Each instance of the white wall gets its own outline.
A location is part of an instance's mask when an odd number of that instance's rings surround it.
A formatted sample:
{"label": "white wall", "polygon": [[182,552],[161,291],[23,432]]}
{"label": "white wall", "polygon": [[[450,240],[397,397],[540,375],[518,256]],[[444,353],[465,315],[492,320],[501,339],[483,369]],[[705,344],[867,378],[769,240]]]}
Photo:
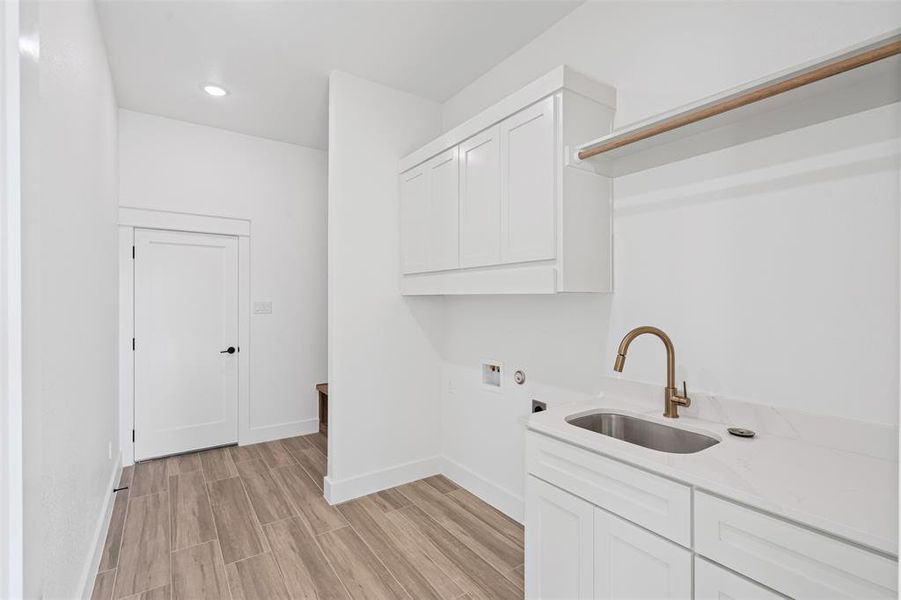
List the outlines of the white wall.
{"label": "white wall", "polygon": [[14,598],[23,595],[22,460],[21,327],[21,207],[20,178],[20,112],[19,99],[21,94],[18,39],[19,27],[19,3],[9,1],[0,6],[0,449],[0,557],[0,597]]}
{"label": "white wall", "polygon": [[86,1],[72,2],[41,2],[28,6],[36,14],[40,40],[40,60],[35,79],[26,90],[22,102],[27,112],[23,121],[23,289],[24,323],[25,588],[27,597],[68,598],[80,596],[96,564],[91,562],[99,540],[118,465],[116,452],[108,453],[109,445],[116,440],[117,402],[116,330],[117,326],[116,195],[116,103],[94,5]]}
{"label": "white wall", "polygon": [[272,314],[251,314],[250,427],[254,442],[318,430],[318,406],[315,385],[326,380],[326,250],[327,152],[132,111],[119,110],[120,204],[124,206],[247,219],[251,221],[251,301],[272,301]]}
{"label": "white wall", "polygon": [[397,185],[397,159],[439,133],[440,109],[438,104],[342,73],[333,73],[329,81],[329,380],[330,384],[329,471],[326,494],[332,502],[366,493],[434,472],[437,468],[436,456],[440,453],[438,391],[440,376],[438,353],[435,345],[441,334],[441,299],[401,297],[399,291],[399,251]]}
{"label": "white wall", "polygon": [[[615,292],[609,296],[447,298],[442,394],[443,452],[469,480],[488,482],[485,494],[509,508],[522,493],[522,425],[532,396],[551,402],[568,397],[569,391],[597,392],[603,375],[612,375],[612,359],[622,335],[637,325],[654,324],[671,333],[677,349],[678,377],[687,379],[689,388],[760,403],[889,424],[898,423],[898,367],[899,105],[894,104],[617,179],[614,184]],[[877,35],[901,20],[901,4],[791,3],[588,2],[450,100],[444,106],[444,127],[459,123],[554,66],[564,63],[619,89],[618,125],[633,121]],[[623,377],[663,385],[665,372],[663,347],[655,339],[639,339],[632,347]],[[487,358],[504,361],[508,377],[518,367],[526,370],[529,384],[498,395],[478,388],[478,363]]]}
{"label": "white wall", "polygon": [[713,2],[626,0],[589,0],[539,36],[444,103],[443,126],[447,130],[558,65],[566,64],[600,81],[613,85],[618,91],[616,126],[627,124],[759,78],[891,30],[901,22],[901,8],[897,2],[867,1],[757,1]]}

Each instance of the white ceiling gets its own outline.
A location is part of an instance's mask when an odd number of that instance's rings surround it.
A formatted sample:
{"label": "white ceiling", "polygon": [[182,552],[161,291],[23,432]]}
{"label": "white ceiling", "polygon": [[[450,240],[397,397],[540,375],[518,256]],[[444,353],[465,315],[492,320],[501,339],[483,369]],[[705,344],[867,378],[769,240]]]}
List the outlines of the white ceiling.
{"label": "white ceiling", "polygon": [[[577,7],[583,0],[353,1],[340,0],[254,1],[170,1],[100,0],[98,9],[120,107],[318,148],[327,148],[327,111],[328,73],[335,68],[434,100],[445,100]],[[231,92],[224,98],[212,98],[201,92],[202,83],[220,83]]]}

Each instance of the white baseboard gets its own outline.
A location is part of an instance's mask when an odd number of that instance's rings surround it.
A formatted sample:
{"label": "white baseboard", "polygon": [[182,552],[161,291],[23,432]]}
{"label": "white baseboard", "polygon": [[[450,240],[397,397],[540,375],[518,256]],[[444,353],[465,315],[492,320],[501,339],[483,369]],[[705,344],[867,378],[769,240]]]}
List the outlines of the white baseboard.
{"label": "white baseboard", "polygon": [[95,577],[100,564],[107,530],[111,519],[115,496],[112,491],[119,483],[122,471],[122,457],[120,452],[115,458],[110,478],[107,487],[106,499],[97,520],[92,542],[92,550],[88,556],[88,561],[84,568],[79,582],[80,597],[86,600],[91,598]]}
{"label": "white baseboard", "polygon": [[318,418],[314,418],[267,426],[250,428],[240,436],[239,445],[245,445],[270,441],[301,435],[306,435],[319,432],[319,423]]}
{"label": "white baseboard", "polygon": [[489,481],[462,465],[446,457],[441,457],[442,465],[441,472],[448,478],[516,521],[520,523],[524,523],[524,499]]}
{"label": "white baseboard", "polygon": [[397,486],[440,473],[443,459],[439,455],[421,460],[409,462],[382,470],[334,482],[329,476],[324,479],[324,496],[329,504],[337,504],[363,496]]}

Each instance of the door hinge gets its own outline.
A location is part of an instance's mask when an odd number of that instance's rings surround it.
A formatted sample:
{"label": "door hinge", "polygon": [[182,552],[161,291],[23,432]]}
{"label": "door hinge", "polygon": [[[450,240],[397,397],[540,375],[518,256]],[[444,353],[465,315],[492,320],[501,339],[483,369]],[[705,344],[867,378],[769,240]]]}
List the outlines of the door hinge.
{"label": "door hinge", "polygon": [[133,428],[132,433],[132,438],[133,444],[135,441],[135,431]]}
{"label": "door hinge", "polygon": [[136,341],[134,337],[133,336],[132,343],[132,348],[134,352],[136,348]]}

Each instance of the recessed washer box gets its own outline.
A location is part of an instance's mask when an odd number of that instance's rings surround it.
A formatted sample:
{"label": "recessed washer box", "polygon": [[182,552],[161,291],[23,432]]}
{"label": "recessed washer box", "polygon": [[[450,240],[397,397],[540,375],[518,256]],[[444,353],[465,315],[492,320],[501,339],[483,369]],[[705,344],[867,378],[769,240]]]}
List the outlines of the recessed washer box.
{"label": "recessed washer box", "polygon": [[502,363],[495,361],[483,361],[481,368],[481,381],[483,388],[493,391],[501,391],[503,380],[503,367]]}

